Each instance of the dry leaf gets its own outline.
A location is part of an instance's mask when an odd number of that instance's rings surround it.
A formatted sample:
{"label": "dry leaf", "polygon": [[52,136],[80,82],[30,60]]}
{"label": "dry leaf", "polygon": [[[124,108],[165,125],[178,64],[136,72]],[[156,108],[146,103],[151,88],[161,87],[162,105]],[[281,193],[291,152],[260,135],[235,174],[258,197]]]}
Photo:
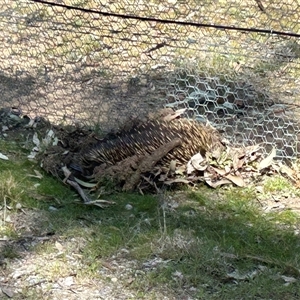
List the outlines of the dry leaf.
{"label": "dry leaf", "polygon": [[276,149],[274,146],[273,148],[269,155],[259,163],[258,170],[260,170],[264,169],[268,167],[272,164],[273,160],[276,155]]}
{"label": "dry leaf", "polygon": [[234,170],[238,170],[238,169],[242,168],[242,167],[245,163],[245,158],[241,158],[243,159],[239,159],[237,163],[233,165]]}
{"label": "dry leaf", "polygon": [[35,123],[35,119],[31,119],[27,125],[24,127],[33,127],[33,126]]}
{"label": "dry leaf", "polygon": [[176,167],[175,174],[178,175],[183,175],[185,173],[186,169],[186,167],[185,166],[181,166],[177,168]]}
{"label": "dry leaf", "polygon": [[8,160],[8,157],[5,155],[1,153],[0,154],[0,159],[7,160]]}
{"label": "dry leaf", "polygon": [[39,171],[35,170],[34,169],[35,175],[30,174],[28,175],[27,176],[27,177],[31,177],[41,179],[43,178],[43,176]]}
{"label": "dry leaf", "polygon": [[247,280],[255,278],[258,274],[259,274],[260,270],[256,270],[249,272],[245,274],[241,274],[237,271],[231,272],[233,273],[228,273],[226,274],[228,278],[238,280]]}
{"label": "dry leaf", "polygon": [[59,141],[57,137],[54,137],[52,144],[53,146],[57,146]]}
{"label": "dry leaf", "polygon": [[171,160],[169,167],[169,172],[174,173],[176,169],[176,160]]}
{"label": "dry leaf", "polygon": [[38,148],[40,144],[40,141],[36,132],[35,132],[33,136],[33,142]]}
{"label": "dry leaf", "polygon": [[224,177],[228,179],[231,181],[231,182],[240,187],[244,187],[245,185],[245,183],[242,177],[240,176],[238,176],[229,174]]}
{"label": "dry leaf", "polygon": [[[159,181],[163,181],[167,180],[168,176],[168,174],[160,174]],[[146,179],[147,182],[149,182],[149,179]]]}
{"label": "dry leaf", "polygon": [[171,274],[175,277],[179,277],[177,278],[183,279],[183,274],[181,272],[176,270],[176,271]]}
{"label": "dry leaf", "polygon": [[82,186],[88,188],[93,188],[98,185],[96,184],[98,183],[93,183],[85,182],[75,177],[74,176],[75,181]]}
{"label": "dry leaf", "polygon": [[293,170],[286,165],[280,164],[279,167],[279,171],[284,174],[288,176],[290,179],[295,180],[296,180],[295,175],[295,174],[294,170]]}
{"label": "dry leaf", "polygon": [[[231,181],[225,178],[223,178],[214,182],[212,180],[213,177],[212,174],[206,171],[204,173],[204,178],[206,183],[210,186],[214,188],[216,188],[221,185],[228,184],[232,183],[231,182]],[[217,169],[217,170],[221,171],[218,169]],[[214,167],[213,169],[215,169]]]}
{"label": "dry leaf", "polygon": [[226,174],[226,171],[222,169],[214,167],[211,168],[217,173],[217,174],[222,175],[222,176]]}
{"label": "dry leaf", "polygon": [[103,208],[110,205],[114,205],[116,203],[113,201],[106,200],[100,199],[96,199],[98,200],[94,200],[87,202],[85,202],[84,205],[93,205],[98,207]]}
{"label": "dry leaf", "polygon": [[168,180],[164,181],[164,184],[170,185],[174,183],[182,183],[189,184],[190,182],[189,180],[181,178],[175,178],[177,179]]}
{"label": "dry leaf", "polygon": [[219,186],[232,183],[232,182],[226,179],[222,179],[220,180],[219,180],[215,182],[210,181],[206,180],[206,182],[209,186],[213,188],[217,188]]}
{"label": "dry leaf", "polygon": [[281,277],[285,282],[285,284],[283,285],[287,286],[291,284],[292,283],[296,282],[297,280],[296,278],[292,277],[290,277],[282,275]]}
{"label": "dry leaf", "polygon": [[172,120],[177,118],[179,116],[183,114],[186,110],[186,108],[182,109],[179,109],[174,112],[169,114],[163,118],[163,120],[168,122]]}
{"label": "dry leaf", "polygon": [[207,164],[200,164],[203,163],[205,161],[203,157],[200,153],[197,153],[190,159],[187,165],[187,174],[191,174],[192,172],[196,170],[203,171],[207,168]]}
{"label": "dry leaf", "polygon": [[63,252],[64,248],[62,244],[57,241],[55,242],[55,246],[59,252]]}
{"label": "dry leaf", "polygon": [[72,174],[70,170],[65,166],[63,166],[62,168],[63,174],[64,172],[65,179],[68,179],[71,175]]}

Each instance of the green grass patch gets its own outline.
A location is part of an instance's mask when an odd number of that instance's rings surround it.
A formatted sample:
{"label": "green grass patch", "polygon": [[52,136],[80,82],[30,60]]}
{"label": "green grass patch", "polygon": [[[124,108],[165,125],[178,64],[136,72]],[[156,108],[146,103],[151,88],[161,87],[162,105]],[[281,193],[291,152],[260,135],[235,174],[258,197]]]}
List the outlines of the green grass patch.
{"label": "green grass patch", "polygon": [[274,176],[269,178],[265,181],[264,186],[264,191],[265,193],[269,192],[284,191],[289,191],[294,190],[294,188],[291,183],[287,179],[283,177],[278,175],[279,176]]}
{"label": "green grass patch", "polygon": [[[57,261],[53,259],[40,269],[44,277],[55,280],[67,272],[69,267],[67,258],[75,254],[80,257],[81,267],[77,270],[78,278],[96,278],[109,279],[99,273],[106,261],[117,260],[134,261],[137,269],[126,275],[136,278],[130,288],[143,297],[148,297],[146,291],[166,287],[176,295],[187,289],[197,299],[298,299],[300,287],[300,241],[297,231],[299,227],[299,215],[291,210],[268,213],[262,211],[256,200],[255,188],[232,188],[212,190],[204,186],[195,191],[185,190],[169,192],[164,195],[140,195],[136,193],[115,193],[104,197],[117,203],[105,209],[84,205],[74,191],[58,180],[40,170],[37,164],[27,161],[25,149],[20,149],[14,144],[9,145],[1,141],[3,154],[13,153],[8,161],[0,160],[0,191],[2,208],[10,206],[12,210],[6,210],[8,216],[12,212],[19,213],[18,203],[27,209],[43,212],[47,217],[38,227],[47,229],[56,237],[29,249],[37,255],[54,258],[58,250],[62,252]],[[264,182],[264,193],[279,193],[291,189],[290,183],[281,177],[272,177]],[[21,233],[16,231],[10,222],[6,222],[2,212],[1,233],[16,241]],[[20,253],[9,245],[0,251],[8,260],[14,260]],[[284,276],[297,280],[286,285]],[[27,176],[36,174],[34,170],[41,172],[41,178]],[[172,200],[177,200],[178,207],[172,208]],[[49,206],[57,209],[49,212]],[[66,270],[62,269],[62,265],[66,265]]]}
{"label": "green grass patch", "polygon": [[[191,193],[189,198],[196,202],[188,208],[195,213],[189,216],[187,207],[178,210],[175,215],[169,215],[167,220],[168,234],[156,240],[156,247],[152,248],[152,255],[161,257],[165,260],[171,260],[168,264],[162,266],[148,274],[148,285],[167,283],[175,287],[193,286],[198,288],[198,297],[210,299],[241,299],[246,290],[250,292],[248,300],[259,296],[273,299],[288,298],[298,294],[297,289],[300,285],[291,286],[287,288],[279,274],[299,277],[299,272],[294,270],[299,268],[299,256],[295,250],[300,248],[299,237],[293,233],[293,227],[280,228],[277,222],[268,222],[264,215],[259,212],[256,206],[250,204],[252,192],[247,189],[228,193],[222,203],[212,203],[203,197],[203,193]],[[257,278],[236,281],[229,278],[229,274],[234,271],[244,275],[250,273],[263,265],[263,268]],[[292,218],[288,215],[281,214],[277,219],[285,221],[288,217],[290,224],[296,225],[298,218]],[[207,212],[198,212],[194,208],[200,204],[203,205],[207,204]],[[278,288],[274,287],[274,277],[277,277],[275,281]]]}

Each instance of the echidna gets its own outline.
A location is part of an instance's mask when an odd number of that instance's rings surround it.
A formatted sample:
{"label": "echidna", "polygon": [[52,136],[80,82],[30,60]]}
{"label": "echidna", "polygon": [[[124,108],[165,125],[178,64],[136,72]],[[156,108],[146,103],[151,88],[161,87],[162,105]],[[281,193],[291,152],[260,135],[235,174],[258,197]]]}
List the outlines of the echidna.
{"label": "echidna", "polygon": [[129,157],[136,155],[143,155],[150,154],[161,146],[175,139],[181,139],[181,144],[173,149],[164,157],[163,161],[168,162],[175,160],[180,163],[187,163],[193,155],[199,152],[203,154],[213,147],[223,147],[221,141],[220,137],[216,130],[210,127],[193,120],[183,119],[175,119],[169,122],[154,120],[148,121],[116,135],[114,139],[108,139],[101,141],[85,153],[81,154],[81,160],[82,168],[91,172],[95,166],[105,163],[107,166],[111,166]]}

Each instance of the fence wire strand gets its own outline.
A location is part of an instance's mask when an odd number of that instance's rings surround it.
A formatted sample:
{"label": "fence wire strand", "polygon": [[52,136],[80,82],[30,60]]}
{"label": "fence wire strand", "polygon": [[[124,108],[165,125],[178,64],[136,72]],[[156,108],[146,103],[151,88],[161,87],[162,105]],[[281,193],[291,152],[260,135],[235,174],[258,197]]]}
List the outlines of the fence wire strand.
{"label": "fence wire strand", "polygon": [[43,116],[55,123],[76,124],[100,128],[103,132],[118,128],[130,117],[142,117],[165,106],[176,109],[186,108],[186,116],[204,122],[209,122],[220,130],[231,142],[240,144],[263,143],[267,152],[275,145],[278,157],[292,159],[299,155],[300,149],[298,145],[299,127],[299,105],[300,13],[298,1],[226,0],[187,1],[123,0],[74,0],[40,1],[20,0],[16,1],[2,0],[0,6],[0,27],[2,34],[0,38],[0,77],[1,107],[17,107],[30,116]]}

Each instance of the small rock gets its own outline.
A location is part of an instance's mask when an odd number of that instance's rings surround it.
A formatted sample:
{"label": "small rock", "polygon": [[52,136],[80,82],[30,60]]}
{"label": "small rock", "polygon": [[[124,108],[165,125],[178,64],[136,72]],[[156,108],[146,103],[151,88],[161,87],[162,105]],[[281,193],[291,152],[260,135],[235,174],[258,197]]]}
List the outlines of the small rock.
{"label": "small rock", "polygon": [[129,250],[128,250],[124,248],[123,248],[119,251],[126,254],[130,253],[129,252]]}
{"label": "small rock", "polygon": [[12,221],[10,216],[8,215],[5,220],[5,222],[11,223],[10,222]]}
{"label": "small rock", "polygon": [[13,279],[17,279],[24,275],[24,272],[18,270],[16,271],[15,272],[11,274],[11,276]]}
{"label": "small rock", "polygon": [[58,209],[57,208],[53,206],[49,206],[48,210],[49,208],[49,211],[57,211]]}
{"label": "small rock", "polygon": [[64,279],[64,282],[65,286],[70,286],[74,284],[74,278],[71,276],[67,277]]}
{"label": "small rock", "polygon": [[119,280],[115,277],[114,277],[110,279],[112,280],[111,281],[115,283],[116,282]]}
{"label": "small rock", "polygon": [[126,204],[125,209],[128,210],[132,210],[133,208],[134,207],[130,204]]}
{"label": "small rock", "polygon": [[3,293],[4,294],[9,298],[13,298],[14,294],[13,290],[9,288],[3,287],[1,287],[1,289]]}
{"label": "small rock", "polygon": [[17,203],[16,205],[16,209],[21,209],[22,207],[21,203]]}
{"label": "small rock", "polygon": [[143,220],[145,221],[144,222],[148,225],[150,226],[151,224],[150,220],[147,218]]}
{"label": "small rock", "polygon": [[177,278],[183,279],[183,276],[181,272],[177,271],[176,271],[171,274],[175,277],[179,277]]}

